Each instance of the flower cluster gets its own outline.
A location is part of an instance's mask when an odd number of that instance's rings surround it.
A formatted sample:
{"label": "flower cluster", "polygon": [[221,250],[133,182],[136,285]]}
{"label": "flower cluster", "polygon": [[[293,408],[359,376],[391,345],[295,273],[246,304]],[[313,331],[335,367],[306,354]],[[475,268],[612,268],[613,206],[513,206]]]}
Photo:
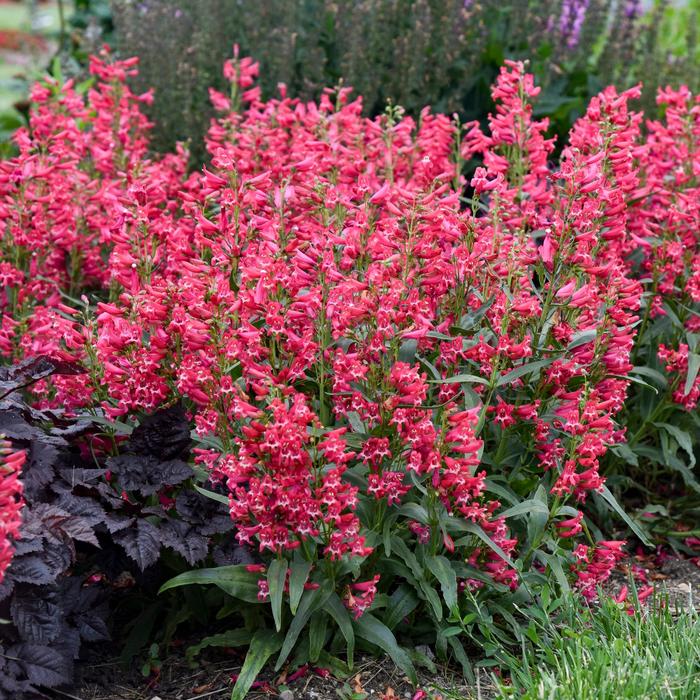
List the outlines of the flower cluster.
{"label": "flower cluster", "polygon": [[688,378],[688,361],[697,346],[696,336],[700,331],[700,314],[697,310],[700,299],[700,183],[700,97],[692,95],[685,87],[677,91],[667,90],[660,91],[657,102],[665,108],[665,122],[653,121],[649,123],[649,136],[644,146],[638,149],[638,156],[644,166],[644,197],[631,210],[630,227],[642,258],[639,268],[648,279],[649,292],[642,334],[653,320],[667,318],[672,329],[663,331],[658,349],[658,358],[671,376],[671,393],[673,401],[690,412],[696,407],[700,398],[700,378],[695,369],[695,375]]}
{"label": "flower cluster", "polygon": [[[93,59],[94,85],[83,96],[73,84],[37,87],[30,129],[17,134],[20,156],[0,164],[2,315],[0,350],[7,358],[48,352],[77,359],[88,368],[88,383],[67,376],[34,387],[37,401],[133,421],[140,414],[182,399],[204,445],[195,458],[227,492],[238,539],[268,557],[301,557],[312,564],[313,575],[345,576],[343,600],[357,618],[371,606],[378,586],[390,586],[397,567],[374,572],[382,557],[404,558],[400,572],[441,557],[459,564],[459,589],[520,584],[513,559],[540,566],[551,556],[568,557],[586,596],[609,574],[620,553],[617,543],[576,544],[583,531],[580,504],[605,487],[600,462],[611,447],[625,443],[625,428],[617,421],[631,382],[633,345],[640,321],[664,313],[664,300],[680,293],[690,304],[699,302],[698,196],[700,108],[689,93],[666,91],[667,121],[642,134],[642,116],[627,107],[639,90],[603,90],[576,124],[556,166],[547,121],[534,118],[532,105],[539,91],[521,63],[506,63],[492,91],[496,107],[485,129],[424,110],[417,122],[391,107],[382,117],[367,120],[348,89],[328,90],[316,104],[286,97],[263,101],[255,83],[257,64],[237,56],[224,67],[232,95],[211,92],[218,116],[207,135],[211,164],[187,176],[184,151],[151,161],[146,154],[147,125],[138,108],[150,97],[133,95],[124,81],[134,64]],[[676,399],[692,409],[700,391],[700,379],[685,393],[684,345],[659,351],[676,381]],[[654,279],[653,295],[645,297],[639,271]],[[469,182],[461,174],[465,161],[480,161]],[[688,314],[687,331],[698,331],[697,314]],[[516,506],[524,501],[540,504],[530,512]],[[268,597],[268,582],[261,578],[260,596]]]}
{"label": "flower cluster", "polygon": [[584,597],[590,600],[597,598],[597,588],[600,583],[608,578],[615,566],[624,556],[623,548],[625,541],[601,541],[594,547],[588,547],[584,545],[578,545],[574,553],[578,565],[571,565],[576,577],[576,586]]}

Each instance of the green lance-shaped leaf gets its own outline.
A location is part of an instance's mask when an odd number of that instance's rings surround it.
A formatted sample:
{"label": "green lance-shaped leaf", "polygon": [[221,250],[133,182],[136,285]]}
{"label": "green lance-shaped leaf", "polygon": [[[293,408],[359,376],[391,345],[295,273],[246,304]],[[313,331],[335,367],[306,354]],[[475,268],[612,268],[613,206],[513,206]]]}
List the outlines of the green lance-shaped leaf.
{"label": "green lance-shaped leaf", "polygon": [[393,634],[389,628],[368,612],[366,613],[354,623],[357,636],[380,648],[387,653],[399,669],[405,673],[415,686],[417,679],[415,669],[409,655],[398,644]]}
{"label": "green lance-shaped leaf", "polygon": [[232,691],[231,700],[244,700],[256,678],[270,657],[278,651],[282,645],[282,635],[266,629],[260,629],[253,637],[241,671]]}
{"label": "green lance-shaped leaf", "polygon": [[247,571],[245,565],[233,565],[212,568],[198,569],[186,572],[171,579],[164,584],[159,591],[159,594],[167,590],[186,585],[215,585],[232,597],[251,603],[259,603],[258,594],[257,576]]}
{"label": "green lance-shaped leaf", "polygon": [[270,599],[273,617],[275,622],[276,629],[279,633],[282,623],[282,609],[283,597],[288,567],[288,562],[284,559],[276,559],[271,562],[268,568],[268,582]]}

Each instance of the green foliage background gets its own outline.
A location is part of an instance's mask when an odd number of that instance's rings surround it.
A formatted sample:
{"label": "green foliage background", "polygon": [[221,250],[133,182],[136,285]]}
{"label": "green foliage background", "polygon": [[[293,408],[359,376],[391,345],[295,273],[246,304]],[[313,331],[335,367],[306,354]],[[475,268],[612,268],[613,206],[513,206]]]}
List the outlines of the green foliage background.
{"label": "green foliage background", "polygon": [[211,116],[207,86],[224,87],[221,66],[235,43],[261,63],[261,85],[265,97],[276,95],[280,81],[286,84],[291,95],[312,99],[326,87],[344,83],[363,96],[366,114],[381,114],[389,99],[416,115],[427,103],[437,111],[459,112],[463,119],[484,119],[490,108],[489,86],[506,58],[527,59],[545,93],[538,104],[539,115],[551,116],[555,133],[565,134],[593,94],[610,82],[624,88],[641,80],[647,84],[643,107],[653,107],[656,86],[685,81],[693,88],[700,86],[700,59],[697,48],[697,1],[680,10],[661,0],[648,14],[634,21],[626,16],[626,3],[616,0],[591,0],[576,48],[569,48],[556,27],[562,8],[562,0],[474,0],[361,0],[354,2],[314,0],[112,0],[116,40],[122,54],[141,56],[140,88],[155,87],[157,98],[151,114],[156,124],[155,146],[160,149],[171,148],[175,141],[191,139],[194,163],[204,158],[202,139]]}

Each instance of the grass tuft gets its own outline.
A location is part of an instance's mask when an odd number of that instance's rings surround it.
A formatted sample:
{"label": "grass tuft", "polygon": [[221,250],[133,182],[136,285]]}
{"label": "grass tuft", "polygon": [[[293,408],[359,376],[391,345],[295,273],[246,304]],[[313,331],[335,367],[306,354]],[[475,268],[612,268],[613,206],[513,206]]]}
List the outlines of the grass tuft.
{"label": "grass tuft", "polygon": [[508,659],[512,682],[511,686],[500,685],[500,697],[545,700],[698,700],[700,696],[700,619],[696,611],[684,611],[675,616],[666,605],[658,604],[640,612],[638,605],[631,616],[623,607],[606,598],[598,608],[583,608],[567,604],[558,623],[540,631],[537,643],[524,649],[522,657]]}

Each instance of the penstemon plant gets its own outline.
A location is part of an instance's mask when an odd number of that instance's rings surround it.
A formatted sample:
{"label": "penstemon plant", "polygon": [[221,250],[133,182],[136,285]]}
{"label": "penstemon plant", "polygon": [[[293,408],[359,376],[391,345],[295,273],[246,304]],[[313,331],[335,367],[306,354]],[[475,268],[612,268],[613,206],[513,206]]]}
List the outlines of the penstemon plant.
{"label": "penstemon plant", "polygon": [[[685,91],[661,93],[670,106],[666,122],[641,131],[642,115],[627,108],[640,91],[604,89],[573,128],[556,166],[547,121],[532,116],[539,89],[520,63],[506,63],[492,91],[497,107],[485,129],[424,110],[417,123],[393,106],[377,119],[362,118],[362,103],[345,88],[326,91],[317,104],[286,97],[262,102],[254,61],[236,55],[224,67],[231,94],[210,91],[218,116],[207,134],[211,165],[186,176],[184,151],[149,161],[139,102],[124,83],[134,64],[93,58],[94,85],[80,93],[72,84],[36,89],[33,129],[19,133],[20,155],[0,165],[5,292],[0,347],[8,359],[48,353],[82,362],[81,378],[53,376],[30,387],[37,406],[86,414],[110,427],[95,459],[118,459],[124,436],[149,412],[182,402],[194,426],[196,491],[227,504],[238,540],[255,559],[188,571],[163,585],[163,592],[193,584],[216,585],[235,601],[220,614],[237,616],[238,628],[208,637],[191,654],[209,646],[250,646],[232,696],[243,699],[263,665],[274,655],[275,665],[352,667],[355,647],[384,650],[411,679],[425,658],[401,645],[404,636],[427,643],[471,673],[471,645],[489,650],[520,635],[519,611],[535,604],[550,579],[591,599],[622,556],[622,540],[606,538],[583,513],[591,501],[616,512],[643,541],[647,536],[607,489],[602,464],[632,475],[622,463],[648,451],[653,430],[665,430],[664,456],[697,443],[674,432],[669,401],[647,413],[634,407],[663,379],[676,406],[697,400],[696,330],[697,253],[697,102]],[[467,183],[463,165],[480,163]],[[680,342],[675,317],[689,335]],[[142,497],[123,486],[126,500]]]}
{"label": "penstemon plant", "polygon": [[[205,174],[207,195],[194,206],[200,250],[182,307],[201,331],[182,358],[200,358],[178,380],[193,386],[199,401],[198,432],[217,435],[219,449],[202,449],[199,459],[215,480],[227,484],[238,538],[262,552],[264,563],[237,569],[249,591],[257,578],[258,600],[269,601],[276,630],[251,646],[251,660],[278,652],[278,669],[301,644],[297,663],[317,661],[335,635],[352,649],[356,637],[383,648],[410,674],[410,661],[393,634],[404,618],[444,655],[449,651],[471,672],[463,642],[484,622],[483,601],[492,597],[502,619],[512,620],[507,601],[527,601],[549,573],[568,586],[565,569],[573,569],[575,585],[590,597],[620,556],[620,541],[571,545],[584,528],[578,504],[591,492],[606,492],[597,461],[623,435],[612,420],[623,404],[642,289],[626,265],[625,199],[639,187],[632,154],[640,117],[626,111],[627,94],[603,93],[580,123],[556,173],[546,166],[553,144],[543,136],[547,123],[534,121],[529,101],[539,92],[519,63],[504,68],[493,95],[500,103],[487,136],[474,124],[466,125],[464,140],[453,122],[425,111],[418,126],[392,112],[358,130],[359,105],[342,91],[313,108],[285,99],[264,103],[248,91],[249,111],[226,115],[210,131],[213,172]],[[460,208],[460,164],[477,155],[484,159],[472,180],[472,210]],[[232,569],[187,573],[166,585],[230,581]],[[230,74],[248,89],[255,66],[242,64]],[[214,95],[219,107],[228,108],[226,96]],[[202,309],[215,294],[216,308]]]}
{"label": "penstemon plant", "polygon": [[611,460],[610,469],[618,483],[638,492],[640,521],[650,529],[671,538],[672,543],[691,554],[697,542],[698,531],[686,532],[674,522],[697,506],[700,487],[695,471],[700,432],[697,407],[700,396],[700,266],[698,255],[700,214],[698,180],[700,169],[700,105],[695,97],[685,89],[660,91],[657,102],[665,111],[665,122],[650,121],[648,141],[638,154],[644,173],[644,196],[631,206],[629,226],[637,246],[631,257],[638,277],[644,286],[643,309],[633,354],[635,377],[645,380],[632,385],[623,418],[629,433],[627,441],[613,450],[618,461]]}

